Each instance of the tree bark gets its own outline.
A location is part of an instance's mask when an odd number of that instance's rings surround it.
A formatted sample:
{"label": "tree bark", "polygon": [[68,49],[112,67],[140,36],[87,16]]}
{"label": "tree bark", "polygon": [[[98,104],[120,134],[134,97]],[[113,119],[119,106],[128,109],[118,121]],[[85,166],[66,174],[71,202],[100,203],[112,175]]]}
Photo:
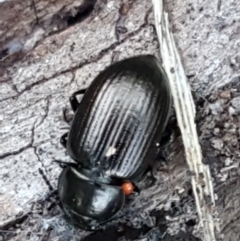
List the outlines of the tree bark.
{"label": "tree bark", "polygon": [[[160,58],[159,44],[154,26],[154,15],[151,1],[130,0],[126,1],[83,1],[66,0],[48,1],[28,1],[10,0],[0,2],[0,105],[2,110],[0,117],[0,240],[30,240],[107,240],[136,240],[202,240],[201,231],[197,229],[198,217],[191,182],[191,178],[185,158],[181,135],[178,134],[171,146],[167,149],[168,154],[167,172],[163,170],[161,163],[157,163],[153,171],[158,182],[154,187],[143,189],[142,194],[120,212],[122,217],[108,224],[105,230],[92,233],[79,230],[66,222],[58,205],[56,192],[57,182],[61,169],[53,160],[70,161],[69,157],[59,141],[61,135],[68,131],[69,127],[63,120],[62,111],[67,106],[69,119],[73,116],[68,101],[70,94],[79,89],[87,87],[98,73],[111,63],[114,56],[120,59],[139,54],[153,54]],[[240,240],[239,221],[239,167],[240,103],[240,57],[239,53],[240,41],[240,7],[237,0],[221,1],[168,0],[165,4],[165,9],[169,13],[171,29],[193,94],[196,108],[196,120],[200,142],[203,153],[203,162],[209,166],[213,180],[217,211],[221,222],[220,228],[225,240],[233,241]],[[176,128],[175,113],[171,121]]]}

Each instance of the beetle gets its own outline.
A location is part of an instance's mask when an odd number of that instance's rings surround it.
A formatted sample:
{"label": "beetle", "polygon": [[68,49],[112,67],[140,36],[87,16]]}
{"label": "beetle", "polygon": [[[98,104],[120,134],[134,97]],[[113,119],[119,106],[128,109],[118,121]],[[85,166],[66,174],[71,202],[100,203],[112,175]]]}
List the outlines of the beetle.
{"label": "beetle", "polygon": [[[65,165],[60,175],[58,183],[58,193],[63,210],[67,217],[73,223],[82,229],[89,230],[97,229],[102,224],[113,218],[123,207],[127,196],[133,192],[138,193],[138,189],[135,184],[144,174],[153,163],[158,149],[158,145],[168,122],[172,100],[168,78],[163,68],[155,56],[151,55],[138,55],[114,63],[98,74],[87,89],[83,89],[76,92],[70,97],[70,103],[75,115],[69,131],[61,137],[61,142],[74,162]],[[81,101],[76,98],[83,94]]]}

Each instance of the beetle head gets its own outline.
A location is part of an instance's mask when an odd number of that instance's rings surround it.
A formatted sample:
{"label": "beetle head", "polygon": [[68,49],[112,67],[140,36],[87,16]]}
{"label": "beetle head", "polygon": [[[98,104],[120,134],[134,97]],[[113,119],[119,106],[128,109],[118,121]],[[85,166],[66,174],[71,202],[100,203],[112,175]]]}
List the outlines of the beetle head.
{"label": "beetle head", "polygon": [[59,178],[58,187],[58,191],[60,200],[63,207],[63,210],[66,215],[70,221],[82,229],[89,230],[96,229],[97,226],[111,218],[117,214],[121,209],[125,201],[125,196],[120,187],[104,184],[100,184],[93,181],[85,175],[79,170],[73,167],[69,166],[64,168]]}

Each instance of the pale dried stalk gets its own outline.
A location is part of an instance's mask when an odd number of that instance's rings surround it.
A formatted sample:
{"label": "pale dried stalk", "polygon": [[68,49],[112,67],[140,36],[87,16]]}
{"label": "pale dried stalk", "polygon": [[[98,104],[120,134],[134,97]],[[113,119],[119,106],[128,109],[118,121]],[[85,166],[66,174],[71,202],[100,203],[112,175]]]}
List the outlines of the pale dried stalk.
{"label": "pale dried stalk", "polygon": [[199,220],[199,226],[201,229],[204,241],[215,241],[216,239],[215,232],[219,232],[219,224],[214,216],[215,206],[215,202],[213,184],[209,168],[208,166],[202,163],[202,155],[195,124],[195,107],[188,82],[175,44],[173,36],[169,29],[168,14],[163,11],[163,4],[162,0],[153,0],[155,23],[160,45],[160,50],[164,67],[168,76],[173,97],[174,105],[178,122],[181,132],[187,161],[189,168],[193,175],[191,179]]}

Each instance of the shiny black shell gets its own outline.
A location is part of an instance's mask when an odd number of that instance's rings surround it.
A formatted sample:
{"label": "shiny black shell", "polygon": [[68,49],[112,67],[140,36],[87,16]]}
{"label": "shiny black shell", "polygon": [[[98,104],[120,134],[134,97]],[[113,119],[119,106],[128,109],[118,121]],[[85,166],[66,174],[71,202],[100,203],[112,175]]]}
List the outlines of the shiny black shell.
{"label": "shiny black shell", "polygon": [[125,201],[125,196],[120,187],[119,186],[109,185],[102,183],[95,183],[92,179],[88,177],[76,167],[68,166],[62,172],[59,178],[58,187],[58,191],[59,197],[61,201],[63,210],[70,222],[74,224],[82,229],[92,230],[99,226],[99,224],[104,222],[114,216],[119,212],[123,206]]}
{"label": "shiny black shell", "polygon": [[154,159],[156,154],[156,143],[159,143],[162,134],[166,126],[168,119],[171,102],[171,95],[168,80],[165,72],[158,61],[157,58],[151,55],[142,55],[123,60],[108,67],[97,76],[87,90],[80,103],[74,117],[68,137],[67,150],[70,156],[83,167],[89,169],[97,168],[101,172],[103,176],[120,178],[133,180],[140,176]]}

